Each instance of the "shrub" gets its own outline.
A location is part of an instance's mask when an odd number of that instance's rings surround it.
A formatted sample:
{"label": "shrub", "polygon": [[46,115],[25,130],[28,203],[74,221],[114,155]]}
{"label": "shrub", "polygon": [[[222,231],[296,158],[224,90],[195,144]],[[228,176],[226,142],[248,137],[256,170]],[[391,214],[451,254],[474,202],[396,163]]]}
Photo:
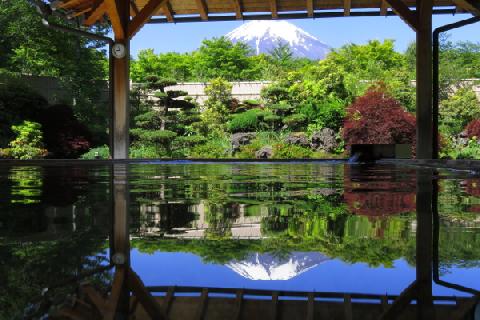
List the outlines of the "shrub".
{"label": "shrub", "polygon": [[351,105],[347,108],[347,115],[344,124],[343,137],[347,145],[358,144],[405,144],[410,143],[414,144],[416,131],[415,122],[415,117],[404,110],[398,101],[377,89],[370,89],[364,96],[360,97]]}
{"label": "shrub", "polygon": [[166,153],[154,146],[150,145],[133,145],[130,149],[129,154],[130,158],[135,159],[152,159],[165,157],[169,156]]}
{"label": "shrub", "polygon": [[284,124],[291,128],[297,128],[305,123],[306,119],[306,116],[303,114],[298,114],[293,114],[284,118],[282,121]]}
{"label": "shrub", "polygon": [[39,123],[27,121],[25,121],[21,124],[12,126],[12,131],[16,134],[16,138],[9,143],[11,156],[16,159],[26,160],[29,159],[37,159],[42,158],[46,156],[47,152],[43,147],[42,138],[41,126]]}
{"label": "shrub", "polygon": [[69,105],[58,104],[47,108],[40,118],[44,134],[44,140],[46,148],[49,150],[49,156],[57,158],[77,158],[91,147],[92,135],[86,126],[80,123],[74,115],[73,111]]}
{"label": "shrub", "polygon": [[30,88],[26,86],[18,80],[9,79],[1,80],[6,82],[0,86],[0,146],[7,146],[8,142],[12,140],[15,134],[12,130],[12,125],[19,124],[24,120],[37,121],[42,113],[48,106],[48,102],[40,95]]}
{"label": "shrub", "polygon": [[259,117],[262,113],[262,111],[258,109],[252,109],[247,111],[234,115],[232,119],[228,124],[229,131],[234,133],[239,132],[244,132],[253,131],[257,129],[259,122]]}
{"label": "shrub", "polygon": [[329,128],[337,132],[339,131],[343,124],[345,116],[345,103],[343,100],[330,98],[326,100],[321,101],[317,101],[305,103],[299,106],[298,112],[305,115],[306,119],[308,123],[314,123],[320,128]]}
{"label": "shrub", "polygon": [[229,158],[231,154],[231,144],[230,140],[225,136],[217,137],[219,136],[210,136],[207,143],[195,146],[192,150],[191,155],[192,158],[213,159]]}
{"label": "shrub", "polygon": [[109,148],[107,145],[103,145],[105,146],[102,146],[90,149],[89,151],[80,156],[80,158],[86,160],[90,160],[97,159],[97,155],[99,159],[109,159],[110,157],[110,153]]}
{"label": "shrub", "polygon": [[450,155],[452,158],[457,159],[480,159],[480,146],[477,140],[473,139],[471,140],[470,140],[467,146],[453,151]]}
{"label": "shrub", "polygon": [[302,159],[311,158],[313,154],[312,150],[307,148],[296,145],[288,144],[278,143],[273,145],[273,158],[280,159]]}
{"label": "shrub", "polygon": [[440,110],[440,123],[443,130],[450,134],[459,134],[467,124],[475,119],[480,118],[480,103],[477,99],[475,92],[469,88],[460,88],[450,97],[441,103]]}
{"label": "shrub", "polygon": [[478,139],[480,138],[480,119],[476,119],[474,120],[473,120],[469,123],[468,124],[465,129],[467,136],[471,139],[475,137]]}

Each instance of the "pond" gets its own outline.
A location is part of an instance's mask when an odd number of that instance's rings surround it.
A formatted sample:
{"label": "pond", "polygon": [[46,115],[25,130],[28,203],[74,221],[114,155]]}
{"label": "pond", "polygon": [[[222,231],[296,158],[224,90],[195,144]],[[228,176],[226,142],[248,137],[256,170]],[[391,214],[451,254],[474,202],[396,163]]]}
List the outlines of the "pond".
{"label": "pond", "polygon": [[[422,175],[433,185],[434,215],[434,272],[443,282],[480,290],[480,178],[471,172],[422,169],[391,164],[357,165],[324,161],[325,162],[247,163],[150,162],[113,165],[108,163],[62,164],[51,162],[27,165],[0,164],[0,319],[19,318],[39,300],[44,287],[60,298],[73,289],[75,276],[108,264],[111,234],[115,220],[114,212],[122,207],[127,211],[131,266],[147,286],[184,286],[332,292],[349,292],[399,295],[416,277],[417,238],[418,233],[417,202],[424,197],[416,192]],[[468,292],[452,289],[435,281],[432,288],[434,295],[469,296]],[[105,285],[112,279],[112,272],[95,273],[90,280],[100,286]]]}

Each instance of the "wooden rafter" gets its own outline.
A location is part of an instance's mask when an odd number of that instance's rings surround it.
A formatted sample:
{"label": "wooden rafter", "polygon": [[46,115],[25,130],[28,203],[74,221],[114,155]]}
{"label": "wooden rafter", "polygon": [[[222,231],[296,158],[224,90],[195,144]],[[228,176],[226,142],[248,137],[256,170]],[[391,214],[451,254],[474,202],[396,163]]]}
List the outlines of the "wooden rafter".
{"label": "wooden rafter", "polygon": [[388,12],[388,8],[389,6],[386,0],[381,0],[380,15],[382,16],[386,16]]}
{"label": "wooden rafter", "polygon": [[110,19],[111,24],[115,35],[115,38],[120,40],[124,40],[126,36],[126,33],[122,24],[119,11],[117,7],[117,4],[115,0],[105,0],[104,2],[106,6],[106,10]]}
{"label": "wooden rafter", "polygon": [[196,0],[196,4],[199,11],[200,16],[203,21],[207,21],[208,19],[208,10],[207,6],[205,2],[205,0]]}
{"label": "wooden rafter", "polygon": [[466,11],[468,11],[478,16],[479,14],[480,16],[480,2],[476,0],[454,0],[454,3],[460,8]]}
{"label": "wooden rafter", "polygon": [[84,20],[84,25],[89,26],[90,26],[96,23],[106,12],[106,7],[107,9],[105,2],[98,1],[90,12],[86,17],[85,22]]}
{"label": "wooden rafter", "polygon": [[243,19],[243,8],[241,0],[232,0],[235,12],[236,18],[240,20],[241,19]]}
{"label": "wooden rafter", "polygon": [[344,0],[344,16],[350,16],[351,8],[351,0]]}
{"label": "wooden rafter", "polygon": [[87,2],[89,0],[69,0],[71,1],[60,2],[56,2],[54,6],[58,9],[69,9],[77,6]]}
{"label": "wooden rafter", "polygon": [[167,1],[163,6],[163,10],[168,22],[174,22],[174,15],[172,7],[169,1]]}
{"label": "wooden rafter", "polygon": [[312,18],[314,15],[314,7],[313,0],[308,0],[306,1],[307,11],[308,17]]}
{"label": "wooden rafter", "polygon": [[130,22],[128,30],[128,38],[132,38],[149,19],[159,10],[159,8],[163,6],[169,0],[150,0],[134,19]]}
{"label": "wooden rafter", "polygon": [[410,9],[405,3],[400,0],[386,0],[388,3],[396,13],[398,15],[414,30],[417,31],[418,27],[418,18],[416,13],[410,10]]}
{"label": "wooden rafter", "polygon": [[270,5],[272,16],[273,19],[277,19],[278,17],[278,13],[277,0],[270,0]]}
{"label": "wooden rafter", "polygon": [[130,0],[130,7],[132,14],[133,12],[132,16],[134,16],[138,15],[139,11],[138,7],[135,2],[135,0]]}

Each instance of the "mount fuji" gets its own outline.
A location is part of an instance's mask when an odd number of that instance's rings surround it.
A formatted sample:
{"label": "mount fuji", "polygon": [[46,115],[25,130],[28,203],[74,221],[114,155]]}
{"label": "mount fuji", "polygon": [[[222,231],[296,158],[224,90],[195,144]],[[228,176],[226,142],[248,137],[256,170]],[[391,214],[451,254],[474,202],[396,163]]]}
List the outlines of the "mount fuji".
{"label": "mount fuji", "polygon": [[298,58],[308,58],[314,60],[319,60],[324,59],[331,49],[328,45],[324,43],[295,25],[286,21],[269,21],[251,21],[242,25],[225,36],[234,43],[242,41],[247,44],[258,54],[263,53],[268,54],[276,47],[281,44],[287,44],[290,48],[294,56]]}
{"label": "mount fuji", "polygon": [[289,256],[281,258],[265,253],[255,253],[251,254],[245,259],[240,261],[236,260],[229,262],[226,266],[245,278],[252,280],[289,280],[313,268],[330,259],[327,257],[317,252],[292,252]]}

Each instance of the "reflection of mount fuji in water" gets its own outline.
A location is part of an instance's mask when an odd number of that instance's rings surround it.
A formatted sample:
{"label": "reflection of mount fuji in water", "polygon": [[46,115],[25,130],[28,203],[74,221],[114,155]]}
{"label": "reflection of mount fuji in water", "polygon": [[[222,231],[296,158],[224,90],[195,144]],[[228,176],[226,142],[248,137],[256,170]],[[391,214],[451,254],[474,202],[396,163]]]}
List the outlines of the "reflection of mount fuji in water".
{"label": "reflection of mount fuji in water", "polygon": [[227,267],[244,277],[253,280],[288,280],[309,270],[330,259],[327,257],[317,252],[294,252],[287,256],[281,259],[270,254],[263,254],[257,253],[249,255],[246,259],[240,261],[234,260],[226,265]]}

